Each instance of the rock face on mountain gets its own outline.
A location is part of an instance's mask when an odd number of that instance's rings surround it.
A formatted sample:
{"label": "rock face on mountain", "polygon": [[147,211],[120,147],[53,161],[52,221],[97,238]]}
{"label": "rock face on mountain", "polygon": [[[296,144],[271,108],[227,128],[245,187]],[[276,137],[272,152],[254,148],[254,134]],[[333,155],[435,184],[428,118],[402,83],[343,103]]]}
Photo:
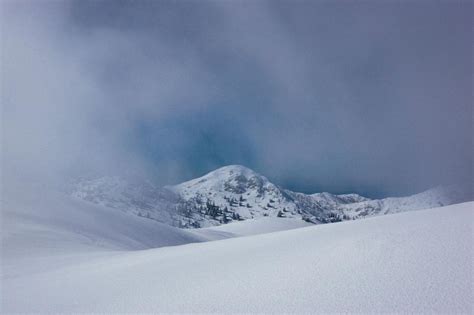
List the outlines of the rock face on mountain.
{"label": "rock face on mountain", "polygon": [[336,195],[325,192],[308,195],[284,189],[272,183],[265,177],[243,166],[233,165],[220,168],[201,177],[174,186],[158,187],[149,182],[136,179],[131,181],[116,177],[105,177],[94,179],[76,181],[72,188],[71,193],[74,197],[121,210],[171,225],[186,228],[194,228],[218,225],[235,221],[268,216],[284,218],[299,218],[317,224],[357,219],[370,216],[436,207],[469,200],[470,196],[459,191],[454,187],[438,187],[412,196],[374,200],[355,194]]}

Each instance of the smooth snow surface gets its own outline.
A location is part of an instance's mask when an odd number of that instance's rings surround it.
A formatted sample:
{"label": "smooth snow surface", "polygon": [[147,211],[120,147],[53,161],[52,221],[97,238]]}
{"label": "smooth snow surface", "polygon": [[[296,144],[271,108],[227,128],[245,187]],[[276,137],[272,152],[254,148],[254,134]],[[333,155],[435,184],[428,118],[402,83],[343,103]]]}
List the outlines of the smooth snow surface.
{"label": "smooth snow surface", "polygon": [[234,222],[227,224],[214,227],[193,230],[191,231],[203,235],[210,234],[219,232],[224,233],[228,233],[234,236],[245,236],[261,234],[274,232],[294,229],[304,227],[312,226],[313,224],[304,221],[300,219],[292,218],[261,217],[263,218],[248,220],[238,222]]}
{"label": "smooth snow surface", "polygon": [[[111,234],[116,229],[108,229],[100,234],[105,243],[89,242],[87,248],[82,238],[72,237],[58,241],[63,232],[60,220],[48,225],[38,224],[40,218],[18,214],[16,227],[9,226],[8,232],[2,236],[2,242],[7,251],[3,261],[1,313],[32,312],[36,313],[117,312],[134,313],[138,312],[223,313],[239,312],[310,313],[346,312],[371,313],[391,312],[404,313],[473,313],[473,202],[445,207],[339,223],[306,227],[285,231],[217,241],[143,250],[130,250],[133,244],[140,244],[139,239],[132,239],[122,248],[115,243],[127,239],[120,223],[116,237]],[[27,255],[33,267],[21,262],[21,249],[44,246],[58,245],[53,251],[33,251]],[[107,220],[98,217],[97,222],[106,225]],[[88,229],[87,239],[92,237],[92,231]],[[82,249],[77,252],[73,251],[74,246]]]}
{"label": "smooth snow surface", "polygon": [[207,239],[180,229],[103,206],[99,206],[79,200],[75,200],[63,194],[51,190],[45,191],[41,186],[27,187],[23,184],[19,185],[12,184],[5,188],[2,204],[1,239],[1,246],[2,272],[6,277],[31,271],[41,271],[43,262],[45,268],[51,269],[69,262],[73,263],[84,254],[88,255],[92,253],[103,256],[104,252],[136,250],[184,244],[203,241]]}

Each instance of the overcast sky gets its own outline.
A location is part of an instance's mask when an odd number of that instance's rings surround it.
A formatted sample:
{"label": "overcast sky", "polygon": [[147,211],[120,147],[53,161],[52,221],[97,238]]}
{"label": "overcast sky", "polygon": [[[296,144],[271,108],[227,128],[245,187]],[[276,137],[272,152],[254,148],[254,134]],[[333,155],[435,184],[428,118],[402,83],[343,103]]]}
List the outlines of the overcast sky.
{"label": "overcast sky", "polygon": [[4,170],[12,173],[31,172],[49,176],[92,173],[118,174],[136,172],[148,174],[161,184],[177,183],[229,164],[241,164],[254,169],[280,185],[302,192],[328,191],[335,193],[356,192],[373,197],[409,194],[440,184],[452,182],[472,182],[473,149],[472,132],[472,1],[244,1],[2,1],[2,113]]}

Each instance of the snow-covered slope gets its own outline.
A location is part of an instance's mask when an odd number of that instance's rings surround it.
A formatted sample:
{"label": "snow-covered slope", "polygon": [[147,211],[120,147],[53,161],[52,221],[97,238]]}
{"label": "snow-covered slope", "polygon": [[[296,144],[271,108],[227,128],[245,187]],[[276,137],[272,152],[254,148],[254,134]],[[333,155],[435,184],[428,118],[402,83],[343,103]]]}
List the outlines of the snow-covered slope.
{"label": "snow-covered slope", "polygon": [[407,197],[372,200],[356,194],[335,195],[326,192],[309,195],[284,189],[272,183],[265,177],[243,166],[232,165],[220,168],[201,177],[173,186],[158,188],[149,182],[135,179],[131,181],[115,177],[105,177],[96,179],[77,181],[72,187],[72,195],[84,200],[128,212],[174,226],[185,228],[209,227],[242,220],[270,217],[301,219],[313,223],[325,223],[356,219],[376,215],[429,208],[472,200],[472,196],[464,193],[457,187],[440,187],[415,195]]}
{"label": "snow-covered slope", "polygon": [[137,177],[125,179],[117,176],[109,176],[90,179],[77,179],[70,184],[69,191],[71,195],[77,199],[81,199],[96,204],[120,210],[140,216],[155,220],[170,225],[178,225],[179,217],[176,212],[180,197],[169,190],[157,187],[150,182]]}
{"label": "snow-covered slope", "polygon": [[[37,313],[243,313],[473,313],[473,202],[441,208],[376,217],[364,220],[312,226],[287,231],[202,243],[137,251],[103,251],[85,252],[72,259],[67,255],[46,256],[41,260],[35,260],[36,270],[23,270],[24,266],[13,261],[3,261],[1,313],[33,312]],[[62,260],[61,266],[50,268],[50,264]],[[29,229],[24,232],[29,234],[35,230]],[[106,226],[107,220],[99,220]],[[41,239],[38,245],[48,239]]]}
{"label": "snow-covered slope", "polygon": [[245,236],[261,234],[294,229],[313,225],[300,219],[288,218],[284,220],[276,217],[263,217],[265,218],[252,219],[224,224],[219,226],[197,229],[192,230],[192,233],[196,233],[204,237],[208,235],[216,235],[217,233],[221,234],[224,238]]}
{"label": "snow-covered slope", "polygon": [[429,190],[407,197],[388,198],[377,200],[367,200],[359,202],[343,204],[338,205],[337,209],[341,215],[351,218],[351,219],[383,214],[391,214],[400,212],[438,207],[466,201],[472,200],[468,190],[459,186],[451,185],[453,186],[439,186]]}
{"label": "snow-covered slope", "polygon": [[[180,229],[106,207],[92,204],[81,200],[76,200],[52,189],[46,189],[40,185],[32,185],[10,183],[3,188],[1,232],[1,250],[3,271],[11,270],[19,273],[18,264],[24,264],[35,269],[35,263],[31,261],[37,258],[61,255],[76,255],[83,253],[124,250],[135,250],[184,244],[208,240],[186,230]],[[52,261],[50,266],[55,266],[56,261]]]}

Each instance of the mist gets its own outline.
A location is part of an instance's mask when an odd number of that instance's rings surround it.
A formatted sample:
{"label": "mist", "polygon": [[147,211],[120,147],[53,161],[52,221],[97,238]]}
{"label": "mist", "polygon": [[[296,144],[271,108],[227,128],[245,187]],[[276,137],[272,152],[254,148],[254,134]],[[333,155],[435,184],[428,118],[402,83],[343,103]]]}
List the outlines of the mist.
{"label": "mist", "polygon": [[472,2],[379,3],[263,1],[200,2],[144,1],[78,1],[64,2],[2,1],[2,144],[3,178],[34,178],[39,181],[61,182],[70,177],[88,174],[142,174],[163,185],[183,181],[228,164],[242,164],[254,169],[282,186],[305,192],[329,191],[335,193],[355,192],[372,197],[409,194],[441,184],[457,182],[472,184]]}

